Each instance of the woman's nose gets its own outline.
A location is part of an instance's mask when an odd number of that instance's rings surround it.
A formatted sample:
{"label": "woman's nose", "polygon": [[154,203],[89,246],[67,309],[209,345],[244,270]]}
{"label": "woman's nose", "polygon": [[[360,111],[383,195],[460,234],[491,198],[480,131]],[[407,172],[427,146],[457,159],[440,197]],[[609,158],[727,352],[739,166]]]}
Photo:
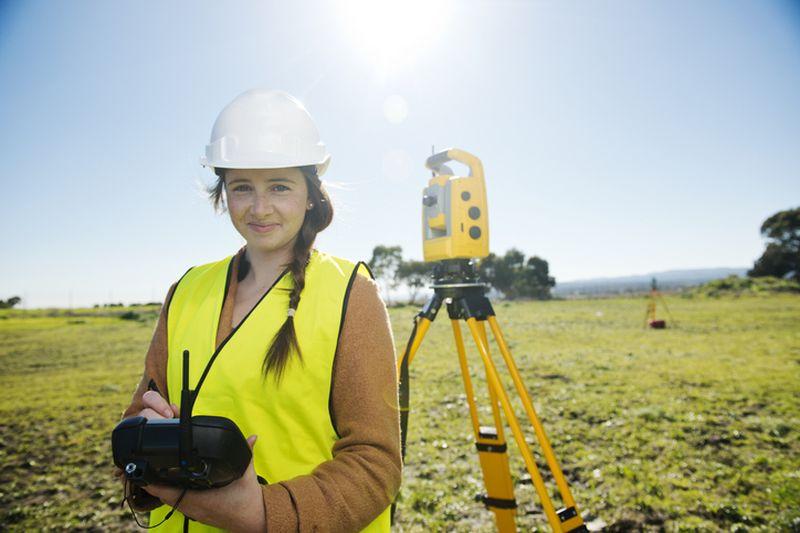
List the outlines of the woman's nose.
{"label": "woman's nose", "polygon": [[268,194],[256,194],[254,199],[252,208],[253,212],[256,216],[262,216],[270,213],[273,211],[273,207],[270,195]]}

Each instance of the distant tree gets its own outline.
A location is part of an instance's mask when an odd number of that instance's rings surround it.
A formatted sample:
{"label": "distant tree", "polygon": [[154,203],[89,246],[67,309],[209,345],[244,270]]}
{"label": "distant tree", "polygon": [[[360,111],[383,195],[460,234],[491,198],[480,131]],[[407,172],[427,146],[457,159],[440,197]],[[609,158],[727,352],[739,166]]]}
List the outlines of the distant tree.
{"label": "distant tree", "polygon": [[398,270],[402,261],[402,248],[399,246],[388,246],[378,245],[373,250],[372,256],[369,262],[369,266],[375,277],[379,282],[382,281],[384,285],[387,304],[391,303],[390,298],[390,291],[396,289],[399,284],[398,274]]}
{"label": "distant tree", "polygon": [[502,257],[497,266],[495,277],[498,284],[496,288],[502,292],[508,299],[514,299],[518,298],[522,295],[519,291],[521,287],[517,278],[521,273],[524,267],[525,261],[525,254],[513,247]]}
{"label": "distant tree", "polygon": [[423,261],[410,260],[401,262],[398,268],[397,274],[400,281],[408,286],[410,291],[410,298],[409,303],[413,305],[416,303],[416,297],[419,291],[425,287],[431,280],[430,279],[432,268],[430,264]]}
{"label": "distant tree", "polygon": [[516,274],[523,269],[525,256],[522,252],[512,247],[504,256],[498,256],[491,252],[487,257],[480,260],[478,264],[478,270],[482,278],[494,288],[502,293],[506,298],[513,299],[516,295],[513,287]]}
{"label": "distant tree", "polygon": [[0,308],[12,308],[20,302],[21,302],[21,298],[17,296],[12,296],[14,297],[11,297],[7,300],[0,300]]}
{"label": "distant tree", "polygon": [[800,282],[800,207],[778,212],[766,219],[763,223],[760,230],[762,237],[767,240],[767,246],[761,257],[754,263],[754,267],[746,274],[751,277],[761,277],[768,276],[785,277]]}
{"label": "distant tree", "polygon": [[481,278],[509,299],[525,298],[546,299],[551,298],[550,290],[555,284],[555,279],[549,275],[549,265],[545,260],[536,256],[531,257],[526,260],[524,253],[513,247],[502,256],[498,256],[492,253],[478,262],[478,270]]}
{"label": "distant tree", "polygon": [[550,290],[555,284],[555,278],[549,275],[549,266],[547,261],[536,256],[532,256],[526,261],[524,269],[515,276],[513,287],[517,296],[526,297],[542,300],[547,300],[551,298]]}
{"label": "distant tree", "polygon": [[788,266],[791,262],[791,256],[779,245],[775,243],[768,243],[765,250],[762,254],[755,262],[753,268],[746,273],[750,277],[765,277],[770,276],[782,278],[793,269]]}
{"label": "distant tree", "polygon": [[494,253],[490,253],[487,257],[480,259],[477,264],[477,268],[480,276],[484,281],[496,288],[495,275],[497,266],[498,258]]}

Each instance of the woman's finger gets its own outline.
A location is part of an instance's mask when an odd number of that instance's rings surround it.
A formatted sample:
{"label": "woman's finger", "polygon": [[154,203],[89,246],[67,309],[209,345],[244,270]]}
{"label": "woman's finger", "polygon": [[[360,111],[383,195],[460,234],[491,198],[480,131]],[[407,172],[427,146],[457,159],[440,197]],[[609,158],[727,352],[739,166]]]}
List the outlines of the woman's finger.
{"label": "woman's finger", "polygon": [[256,477],[254,466],[255,455],[254,452],[254,447],[258,437],[257,435],[252,435],[247,438],[247,443],[251,451],[251,458],[250,462],[248,466],[248,470],[245,474],[245,477],[252,474],[252,477]]}
{"label": "woman's finger", "polygon": [[159,413],[148,407],[139,412],[138,416],[143,416],[149,420],[156,419],[164,419],[165,417]]}
{"label": "woman's finger", "polygon": [[149,484],[142,487],[144,491],[145,491],[152,496],[159,498],[163,503],[167,497],[172,495],[169,489],[169,487],[157,484]]}
{"label": "woman's finger", "polygon": [[150,390],[145,392],[142,398],[145,406],[149,407],[158,412],[165,418],[173,418],[172,408],[170,406],[167,402],[158,392]]}

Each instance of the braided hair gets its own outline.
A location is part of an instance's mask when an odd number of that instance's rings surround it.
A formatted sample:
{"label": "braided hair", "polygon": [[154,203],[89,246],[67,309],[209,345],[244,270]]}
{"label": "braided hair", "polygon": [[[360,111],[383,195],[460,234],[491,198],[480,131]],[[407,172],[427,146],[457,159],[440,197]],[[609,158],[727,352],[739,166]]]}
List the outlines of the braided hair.
{"label": "braided hair", "polygon": [[[293,260],[287,265],[293,281],[292,289],[282,289],[289,290],[289,303],[286,319],[272,340],[263,361],[262,368],[264,379],[271,373],[278,383],[285,369],[292,349],[297,353],[298,358],[302,361],[302,354],[298,343],[293,319],[299,304],[305,283],[305,272],[317,234],[323,230],[331,223],[333,216],[333,207],[317,173],[316,166],[310,165],[299,167],[306,181],[308,193],[308,201],[312,204],[312,208],[306,211],[304,220],[295,240],[293,248]],[[209,197],[216,211],[225,211],[226,207],[223,197],[225,168],[214,169],[218,177],[217,182],[207,190]],[[246,270],[239,274],[240,279],[247,274]],[[241,266],[249,270],[249,263]]]}

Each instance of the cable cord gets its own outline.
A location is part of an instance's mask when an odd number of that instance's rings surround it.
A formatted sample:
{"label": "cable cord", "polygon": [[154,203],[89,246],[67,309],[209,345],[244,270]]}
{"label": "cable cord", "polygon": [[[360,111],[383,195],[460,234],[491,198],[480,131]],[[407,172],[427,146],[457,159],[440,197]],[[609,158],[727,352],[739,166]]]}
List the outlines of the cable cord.
{"label": "cable cord", "polygon": [[[189,488],[184,488],[181,494],[175,504],[165,517],[158,524],[146,526],[140,523],[137,516],[130,503],[130,496],[128,492],[128,485],[131,481],[126,478],[124,491],[125,493],[123,500],[121,504],[127,503],[131,513],[136,523],[140,528],[147,529],[151,529],[159,526],[169,519],[173,514],[182,500],[188,489]],[[184,524],[184,529],[186,529],[186,520]],[[184,519],[189,519],[185,515]]]}

